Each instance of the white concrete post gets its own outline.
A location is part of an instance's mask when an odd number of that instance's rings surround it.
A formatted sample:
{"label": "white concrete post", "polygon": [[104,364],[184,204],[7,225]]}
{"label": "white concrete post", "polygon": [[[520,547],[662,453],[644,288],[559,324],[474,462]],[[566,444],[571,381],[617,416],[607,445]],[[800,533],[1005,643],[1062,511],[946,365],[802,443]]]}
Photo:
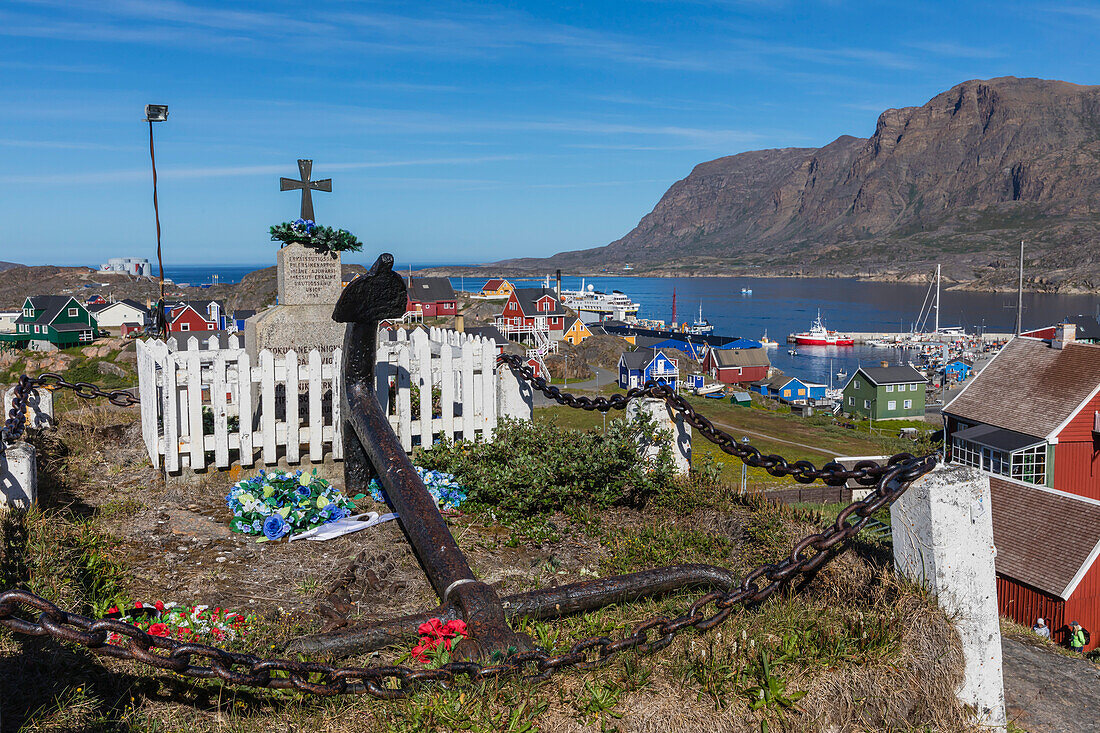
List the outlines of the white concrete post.
{"label": "white concrete post", "polygon": [[[676,472],[681,475],[689,474],[691,464],[691,428],[678,413],[673,415],[664,401],[656,398],[637,398],[629,401],[626,410],[627,419],[632,420],[641,412],[646,413],[654,422],[658,430],[668,430],[673,437],[672,456]],[[651,446],[647,451],[647,455],[656,455],[660,450],[659,446]]]}
{"label": "white concrete post", "polygon": [[947,614],[953,618],[962,641],[965,663],[965,679],[956,696],[963,702],[974,707],[981,724],[1000,731],[1007,724],[1002,673],[1002,654],[997,603],[989,479],[973,469],[954,464],[940,467],[916,482],[891,508],[894,560],[899,573],[930,586]]}
{"label": "white concrete post", "polygon": [[36,500],[37,495],[36,454],[33,446],[23,442],[15,442],[6,446],[4,452],[0,454],[0,505],[26,511]]}
{"label": "white concrete post", "polygon": [[[496,384],[498,413],[500,417],[510,417],[528,421],[532,419],[533,411],[533,392],[530,384],[518,378],[507,365],[499,365],[497,369],[497,380]],[[463,401],[467,400],[464,394]]]}
{"label": "white concrete post", "polygon": [[[31,390],[28,396],[26,419],[26,426],[38,429],[54,426],[53,392],[50,390],[40,386]],[[4,394],[4,419],[8,415],[13,403],[16,387],[11,387]]]}

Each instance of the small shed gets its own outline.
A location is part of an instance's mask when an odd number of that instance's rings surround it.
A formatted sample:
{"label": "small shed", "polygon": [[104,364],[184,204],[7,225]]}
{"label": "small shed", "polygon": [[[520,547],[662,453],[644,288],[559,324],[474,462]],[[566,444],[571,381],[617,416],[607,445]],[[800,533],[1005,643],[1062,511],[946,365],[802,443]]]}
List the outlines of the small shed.
{"label": "small shed", "polygon": [[132,335],[136,336],[142,332],[143,326],[140,324],[132,322],[127,322],[120,325],[120,336],[123,338],[128,338]]}
{"label": "small shed", "polygon": [[957,381],[963,381],[970,377],[973,365],[969,360],[961,358],[957,358],[950,361],[943,367],[943,371],[946,376]]}
{"label": "small shed", "polygon": [[731,396],[730,399],[731,404],[744,407],[751,407],[752,399],[750,393],[746,391],[734,391]]}

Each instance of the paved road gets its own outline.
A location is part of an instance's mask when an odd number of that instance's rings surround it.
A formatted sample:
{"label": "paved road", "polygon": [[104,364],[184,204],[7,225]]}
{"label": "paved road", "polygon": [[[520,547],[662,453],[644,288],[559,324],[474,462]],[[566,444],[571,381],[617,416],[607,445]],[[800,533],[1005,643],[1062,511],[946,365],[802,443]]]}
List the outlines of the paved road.
{"label": "paved road", "polygon": [[1030,733],[1100,733],[1100,670],[1088,660],[1067,658],[1039,646],[1032,646],[1010,639],[1002,638],[1003,674],[1008,719]]}
{"label": "paved road", "polygon": [[[618,376],[616,372],[598,367],[592,367],[595,377],[587,380],[570,382],[568,386],[564,385],[557,385],[564,391],[571,391],[580,389],[589,390],[596,390],[601,387],[617,380]],[[551,406],[557,403],[544,395],[540,392],[536,392],[533,397],[533,407]]]}

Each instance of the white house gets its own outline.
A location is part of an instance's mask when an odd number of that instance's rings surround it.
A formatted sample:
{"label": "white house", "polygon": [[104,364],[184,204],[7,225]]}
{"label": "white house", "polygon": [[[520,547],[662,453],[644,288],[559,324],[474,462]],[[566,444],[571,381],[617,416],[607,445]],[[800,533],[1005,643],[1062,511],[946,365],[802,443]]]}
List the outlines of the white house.
{"label": "white house", "polygon": [[15,322],[22,314],[22,310],[0,310],[0,332],[14,333],[16,330]]}
{"label": "white house", "polygon": [[89,310],[93,313],[101,329],[110,329],[117,332],[123,324],[130,323],[142,326],[148,325],[150,318],[149,311],[139,303],[130,299],[124,299],[110,303],[89,306]]}

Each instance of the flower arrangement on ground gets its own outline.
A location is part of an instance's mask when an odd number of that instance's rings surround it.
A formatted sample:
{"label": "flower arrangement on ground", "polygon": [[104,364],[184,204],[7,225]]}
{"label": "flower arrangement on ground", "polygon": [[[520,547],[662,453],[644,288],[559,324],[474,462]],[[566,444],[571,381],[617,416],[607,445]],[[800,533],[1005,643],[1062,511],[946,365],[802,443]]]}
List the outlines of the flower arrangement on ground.
{"label": "flower arrangement on ground", "polygon": [[[326,480],[318,477],[315,468],[312,474],[301,472],[287,473],[280,470],[270,471],[261,470],[258,475],[236,483],[225,498],[233,516],[229,526],[233,531],[258,537],[259,542],[276,540],[342,519],[355,509],[355,504]],[[358,494],[356,500],[366,497]]]}
{"label": "flower arrangement on ground", "polygon": [[423,664],[434,662],[439,665],[447,663],[453,645],[464,638],[467,630],[465,622],[459,619],[449,621],[444,624],[439,618],[433,618],[417,627],[420,638],[419,644],[411,650],[411,658]]}
{"label": "flower arrangement on ground", "polygon": [[324,252],[360,251],[362,245],[357,238],[348,231],[325,226],[318,225],[311,220],[298,219],[293,222],[286,222],[270,227],[271,240],[289,244],[299,243]]}
{"label": "flower arrangement on ground", "polygon": [[[454,475],[440,471],[425,469],[419,466],[415,466],[418,474],[441,511],[448,512],[456,510],[467,498],[465,490],[457,481]],[[372,479],[368,486],[372,498],[376,501],[382,503],[388,503],[383,487],[377,479]]]}
{"label": "flower arrangement on ground", "polygon": [[[254,615],[245,615],[235,611],[218,607],[212,609],[207,605],[185,606],[173,602],[165,603],[158,601],[150,605],[139,601],[134,603],[132,608],[121,610],[116,606],[110,608],[106,616],[135,626],[154,636],[166,637],[196,643],[223,642],[247,636],[249,624],[254,621]],[[119,643],[125,640],[120,635],[112,631],[106,640],[110,643]]]}

